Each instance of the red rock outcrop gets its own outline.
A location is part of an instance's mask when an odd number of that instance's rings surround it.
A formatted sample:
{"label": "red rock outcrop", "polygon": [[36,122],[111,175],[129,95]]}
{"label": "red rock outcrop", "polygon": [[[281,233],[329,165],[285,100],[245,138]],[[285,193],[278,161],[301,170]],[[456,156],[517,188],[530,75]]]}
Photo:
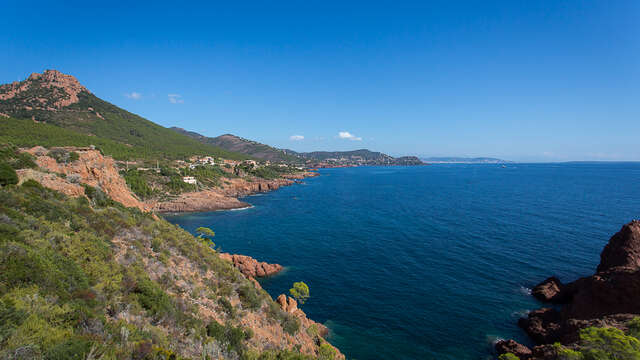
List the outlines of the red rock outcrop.
{"label": "red rock outcrop", "polygon": [[281,187],[291,185],[294,181],[287,179],[278,179],[268,180],[257,178],[227,178],[221,188],[216,188],[195,192],[185,193],[180,195],[173,199],[165,201],[151,201],[146,204],[156,212],[197,212],[223,210],[237,209],[250,207],[251,205],[236,198],[258,193],[276,190]]}
{"label": "red rock outcrop", "polygon": [[249,256],[234,254],[222,253],[218,256],[223,259],[229,261],[246,276],[252,278],[269,276],[279,272],[283,269],[283,266],[279,264],[270,264],[265,262],[261,262]]}
{"label": "red rock outcrop", "polygon": [[167,201],[158,201],[156,200],[148,201],[147,204],[150,208],[157,212],[198,212],[224,210],[236,209],[250,207],[250,204],[241,201],[234,197],[224,195],[217,189],[194,192],[184,193],[174,199]]}
{"label": "red rock outcrop", "polygon": [[49,150],[42,147],[34,147],[25,151],[35,156],[37,166],[52,173],[64,174],[67,178],[76,178],[77,182],[100,188],[115,201],[119,202],[128,207],[136,207],[144,211],[148,211],[148,207],[137,199],[129,189],[124,178],[120,175],[113,159],[102,155],[99,151],[90,149],[80,148],[61,148],[69,151],[73,151],[79,154],[79,159],[75,161],[67,163],[59,163],[53,158],[48,156]]}
{"label": "red rock outcrop", "polygon": [[500,354],[511,353],[517,356],[521,359],[529,359],[532,355],[532,350],[526,346],[519,343],[513,340],[499,340],[495,345],[496,351]]}
{"label": "red rock outcrop", "polygon": [[91,93],[85,87],[81,85],[75,77],[71,75],[64,74],[56,70],[45,70],[42,74],[36,73],[31,74],[27,80],[20,82],[16,82],[0,86],[0,100],[6,100],[11,99],[17,96],[33,87],[38,87],[50,89],[55,88],[61,89],[62,93],[58,91],[53,103],[49,103],[48,99],[42,98],[35,98],[29,102],[32,106],[28,106],[28,110],[35,108],[47,110],[55,110],[79,102],[78,93],[83,92]]}
{"label": "red rock outcrop", "polygon": [[24,181],[32,179],[38,182],[43,186],[62,193],[68,196],[75,197],[84,196],[85,192],[83,187],[77,184],[72,183],[65,179],[55,174],[47,173],[31,169],[21,169],[16,171],[19,178],[19,184],[22,184]]}
{"label": "red rock outcrop", "polygon": [[536,343],[544,346],[533,348],[533,359],[552,359],[549,349],[543,345],[559,342],[570,345],[578,341],[578,334],[581,329],[592,326],[603,327],[608,326],[625,330],[626,323],[634,317],[640,315],[640,243],[640,221],[635,220],[623,226],[608,242],[601,254],[601,260],[596,273],[592,276],[581,278],[569,284],[562,284],[556,277],[548,278],[533,289],[532,294],[542,301],[562,304],[560,310],[545,308],[530,312],[527,317],[520,319],[518,323]]}

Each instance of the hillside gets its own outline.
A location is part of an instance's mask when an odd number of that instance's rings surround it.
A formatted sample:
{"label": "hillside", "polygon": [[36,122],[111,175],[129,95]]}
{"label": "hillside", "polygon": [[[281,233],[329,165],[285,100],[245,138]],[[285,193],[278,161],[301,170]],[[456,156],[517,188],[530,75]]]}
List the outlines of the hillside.
{"label": "hillside", "polygon": [[[44,145],[34,140],[41,138],[48,138],[49,146],[80,145],[69,140],[70,138],[81,139],[83,144],[88,141],[79,135],[89,136],[95,140],[90,143],[107,145],[104,151],[118,159],[183,159],[193,155],[210,155],[233,159],[242,159],[248,157],[243,155],[226,151],[212,145],[204,144],[189,137],[170,130],[100,99],[79,83],[75,77],[61,73],[55,70],[46,70],[43,74],[33,73],[26,80],[0,86],[0,123],[11,129],[14,124],[6,125],[7,120],[2,118],[30,119],[34,123],[50,125],[69,130],[65,133],[46,126],[28,126],[24,123],[16,123],[9,140],[19,146]],[[50,132],[60,136],[49,137]]]}
{"label": "hillside", "polygon": [[416,157],[408,156],[395,158],[385,154],[364,149],[349,151],[333,151],[297,152],[292,150],[275,148],[258,142],[242,138],[231,134],[227,134],[216,137],[206,137],[195,132],[188,131],[182,128],[172,127],[171,129],[182,134],[184,134],[203,143],[214,145],[229,151],[240,153],[256,158],[276,162],[299,163],[306,162],[312,164],[319,162],[332,162],[336,164],[347,165],[423,165],[422,161]]}
{"label": "hillside", "polygon": [[302,160],[297,156],[288,154],[287,151],[275,148],[268,145],[236,136],[231,134],[227,134],[216,137],[207,137],[198,133],[189,131],[176,127],[172,127],[171,130],[190,137],[202,143],[212,145],[232,152],[244,154],[259,159],[274,162],[279,162],[298,163]]}
{"label": "hillside", "polygon": [[[287,359],[291,360],[344,358],[322,338],[328,332],[325,327],[312,321],[284,294],[277,303],[252,279],[244,275],[214,249],[214,244],[209,237],[196,237],[150,213],[126,207],[110,198],[104,180],[88,185],[85,178],[45,172],[30,155],[10,146],[1,146],[0,151],[0,310],[0,359],[145,359],[149,360],[188,359]],[[34,179],[33,173],[62,180],[79,191],[68,191],[68,195],[46,188]],[[95,154],[88,152],[70,161],[79,166]],[[18,170],[19,179],[10,173]]]}

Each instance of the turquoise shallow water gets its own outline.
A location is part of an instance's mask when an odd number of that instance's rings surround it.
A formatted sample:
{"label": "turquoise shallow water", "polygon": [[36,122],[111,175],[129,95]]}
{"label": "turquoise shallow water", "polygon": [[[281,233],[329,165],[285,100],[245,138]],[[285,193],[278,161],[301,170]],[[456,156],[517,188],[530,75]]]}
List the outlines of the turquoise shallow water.
{"label": "turquoise shallow water", "polygon": [[308,316],[329,326],[332,331],[331,341],[351,359],[491,359],[491,343],[497,338],[515,338],[523,342],[529,341],[516,325],[517,318],[540,306],[528,293],[529,288],[550,275],[556,275],[566,282],[592,273],[599,260],[599,254],[609,237],[625,223],[640,216],[640,164],[626,163],[604,164],[575,163],[571,164],[511,164],[504,168],[498,165],[438,165],[419,167],[370,167],[321,170],[321,176],[277,191],[246,198],[255,207],[244,210],[169,216],[168,220],[192,231],[199,226],[208,226],[216,231],[216,242],[224,251],[249,255],[264,261],[281,263],[287,267],[282,274],[260,281],[271,296],[286,292],[293,282],[303,280],[310,286],[312,297],[303,307]]}

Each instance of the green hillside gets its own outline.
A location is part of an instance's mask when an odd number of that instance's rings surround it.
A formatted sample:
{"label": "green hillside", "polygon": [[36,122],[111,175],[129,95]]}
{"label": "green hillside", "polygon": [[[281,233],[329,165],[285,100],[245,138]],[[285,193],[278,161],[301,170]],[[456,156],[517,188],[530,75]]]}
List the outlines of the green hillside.
{"label": "green hillside", "polygon": [[207,137],[200,134],[172,126],[171,130],[188,136],[202,143],[219,147],[228,151],[240,153],[259,159],[275,162],[298,163],[302,162],[301,158],[284,150],[272,147],[268,145],[236,136],[231,134],[227,134],[216,137]]}
{"label": "green hillside", "polygon": [[[3,141],[9,141],[22,146],[33,145],[46,145],[41,142],[34,142],[29,139],[47,140],[47,146],[94,144],[102,147],[106,154],[112,155],[118,159],[183,159],[193,155],[208,155],[233,159],[246,159],[246,155],[230,152],[208,144],[204,144],[189,137],[170,130],[98,98],[77,82],[74,77],[50,70],[42,74],[34,74],[25,81],[0,86],[0,113],[19,119],[29,119],[33,122],[45,123],[51,126],[30,126],[24,123],[18,124],[18,128],[11,131],[12,138],[2,131]],[[0,118],[0,123],[6,128],[15,124],[15,120]],[[51,125],[73,131],[71,132],[57,131]],[[82,135],[91,137],[94,141],[87,141]],[[80,141],[72,144],[71,139]],[[49,133],[55,134],[49,138]]]}

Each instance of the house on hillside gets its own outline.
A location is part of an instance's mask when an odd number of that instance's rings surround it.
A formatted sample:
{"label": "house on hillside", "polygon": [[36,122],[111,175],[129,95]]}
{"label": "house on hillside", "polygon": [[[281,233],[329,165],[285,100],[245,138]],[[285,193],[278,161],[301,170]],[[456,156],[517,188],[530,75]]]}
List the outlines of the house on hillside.
{"label": "house on hillside", "polygon": [[182,178],[183,182],[190,184],[194,184],[194,186],[197,182],[197,180],[192,176],[185,176]]}

